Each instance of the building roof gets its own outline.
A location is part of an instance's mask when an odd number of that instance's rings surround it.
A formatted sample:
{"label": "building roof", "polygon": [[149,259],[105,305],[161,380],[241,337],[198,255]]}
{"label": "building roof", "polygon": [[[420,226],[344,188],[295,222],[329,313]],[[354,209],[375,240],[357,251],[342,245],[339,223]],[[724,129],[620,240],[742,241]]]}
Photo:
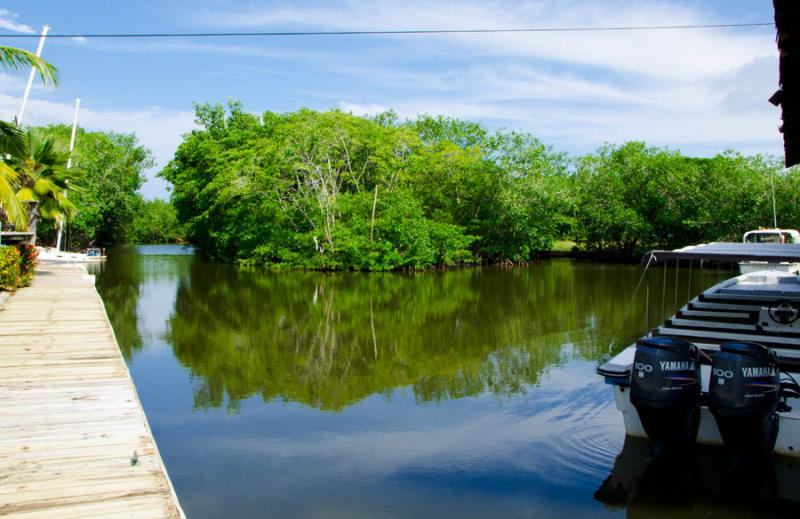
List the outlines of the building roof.
{"label": "building roof", "polygon": [[800,163],[800,3],[796,0],[773,0],[775,12],[775,22],[777,30],[777,43],[780,53],[780,74],[779,81],[781,88],[769,101],[781,106],[783,123],[780,130],[783,134],[784,140],[785,158],[786,168]]}

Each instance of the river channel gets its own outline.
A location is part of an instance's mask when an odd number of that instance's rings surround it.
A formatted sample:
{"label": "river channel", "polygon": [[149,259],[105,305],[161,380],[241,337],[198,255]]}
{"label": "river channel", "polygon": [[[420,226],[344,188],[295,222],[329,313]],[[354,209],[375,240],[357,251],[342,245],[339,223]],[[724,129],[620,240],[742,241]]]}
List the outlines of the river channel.
{"label": "river channel", "polygon": [[113,251],[105,265],[94,266],[97,284],[182,506],[190,518],[432,518],[667,517],[671,519],[718,517],[800,517],[800,488],[787,488],[783,474],[800,472],[800,465],[779,458],[758,474],[731,475],[722,449],[702,449],[683,460],[651,460],[646,443],[625,440],[622,420],[613,403],[611,389],[595,373],[596,366],[671,313],[692,294],[733,274],[716,270],[654,270],[642,276],[642,267],[551,259],[516,268],[489,267],[402,274],[275,272],[208,263],[181,246],[144,246]]}

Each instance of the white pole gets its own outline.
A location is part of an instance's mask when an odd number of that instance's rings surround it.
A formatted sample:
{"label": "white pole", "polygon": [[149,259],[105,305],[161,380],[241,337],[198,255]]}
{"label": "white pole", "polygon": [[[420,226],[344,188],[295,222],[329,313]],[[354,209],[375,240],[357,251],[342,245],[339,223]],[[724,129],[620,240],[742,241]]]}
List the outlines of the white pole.
{"label": "white pole", "polygon": [[67,169],[71,168],[72,160],[72,154],[74,147],[76,136],[79,109],[81,100],[78,98],[76,98],[72,129],[69,147],[69,156],[66,167]]}
{"label": "white pole", "polygon": [[[72,153],[74,149],[78,119],[78,116],[80,104],[80,99],[76,98],[72,129],[71,134],[69,148],[69,155],[66,168],[70,170],[72,163]],[[56,248],[57,251],[61,250],[61,245],[64,221],[60,220],[58,226]],[[64,194],[66,198],[67,195],[67,190],[65,188]]]}
{"label": "white pole", "polygon": [[[24,113],[30,92],[36,73],[36,68],[31,66],[31,69],[19,112],[17,119],[17,126],[22,127]],[[35,53],[37,57],[41,57],[42,52],[45,40],[50,28],[48,25],[44,25],[42,30],[41,35],[37,49]]]}

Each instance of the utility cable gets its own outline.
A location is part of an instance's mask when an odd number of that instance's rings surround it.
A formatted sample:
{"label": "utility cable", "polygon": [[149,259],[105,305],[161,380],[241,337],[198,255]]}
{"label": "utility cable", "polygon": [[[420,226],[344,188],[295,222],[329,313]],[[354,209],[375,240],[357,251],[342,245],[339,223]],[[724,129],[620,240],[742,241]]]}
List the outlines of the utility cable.
{"label": "utility cable", "polygon": [[[393,35],[477,34],[512,33],[586,32],[674,30],[728,28],[744,28],[774,26],[774,22],[759,22],[755,23],[728,23],[710,24],[664,25],[578,27],[553,27],[474,29],[423,29],[316,31],[285,31],[239,32],[141,33],[102,33],[48,34],[48,38],[122,39],[167,38],[206,38],[229,37],[287,37],[332,36]],[[39,34],[0,34],[0,38],[18,39],[40,38]]]}

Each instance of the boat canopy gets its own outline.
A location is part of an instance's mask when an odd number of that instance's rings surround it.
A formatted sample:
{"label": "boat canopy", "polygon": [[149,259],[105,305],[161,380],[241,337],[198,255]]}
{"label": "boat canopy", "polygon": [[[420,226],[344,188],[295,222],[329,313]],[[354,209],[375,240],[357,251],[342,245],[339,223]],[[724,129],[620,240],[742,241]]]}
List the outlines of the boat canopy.
{"label": "boat canopy", "polygon": [[695,245],[673,250],[654,250],[645,254],[642,259],[642,264],[647,265],[648,263],[657,264],[672,260],[691,260],[724,261],[736,262],[741,261],[758,261],[779,263],[784,262],[800,262],[800,244],[739,243],[719,242]]}

